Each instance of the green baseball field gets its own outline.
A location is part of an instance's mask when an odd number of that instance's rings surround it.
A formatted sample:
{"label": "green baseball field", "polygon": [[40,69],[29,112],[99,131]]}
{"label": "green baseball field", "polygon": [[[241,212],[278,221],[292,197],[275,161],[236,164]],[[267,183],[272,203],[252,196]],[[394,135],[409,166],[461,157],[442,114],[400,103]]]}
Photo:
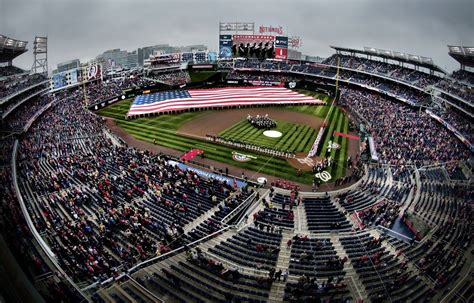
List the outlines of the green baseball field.
{"label": "green baseball field", "polygon": [[222,138],[229,140],[236,140],[258,146],[266,147],[281,151],[294,152],[308,152],[317,136],[317,132],[311,126],[276,120],[277,126],[271,129],[279,132],[283,134],[281,137],[273,138],[264,135],[264,130],[253,126],[245,119],[244,119],[219,134]]}
{"label": "green baseball field", "polygon": [[[284,159],[249,151],[242,151],[228,146],[216,144],[207,140],[181,134],[177,131],[185,124],[203,115],[212,115],[218,111],[201,111],[126,120],[125,117],[134,99],[129,99],[118,102],[100,110],[98,114],[114,119],[117,125],[137,139],[152,143],[155,139],[157,145],[171,148],[183,153],[193,148],[204,150],[205,157],[222,163],[222,169],[228,164],[257,172],[255,178],[260,173],[271,175],[281,178],[306,184],[312,184],[314,176],[311,172],[303,172],[298,175],[297,169]],[[282,132],[283,136],[279,138],[271,138],[265,137],[246,121],[241,121],[218,133],[227,138],[240,138],[259,145],[265,145],[280,149],[284,151],[305,152],[309,151],[319,130],[306,125],[284,121],[279,121],[276,129]],[[329,171],[333,181],[345,174],[348,145],[348,138],[332,135],[335,130],[344,133],[348,133],[349,121],[347,115],[337,107],[332,108],[328,105],[305,105],[303,106],[293,106],[271,107],[281,111],[298,112],[324,119],[329,112],[327,129],[321,141],[322,146],[326,147],[330,140],[340,145],[340,149],[332,149],[330,155],[334,160],[334,164]],[[252,160],[247,162],[236,162],[231,155],[236,151],[252,156]],[[325,101],[329,104],[331,100],[329,96],[307,91],[298,91]],[[317,156],[328,157],[327,148],[321,148]]]}

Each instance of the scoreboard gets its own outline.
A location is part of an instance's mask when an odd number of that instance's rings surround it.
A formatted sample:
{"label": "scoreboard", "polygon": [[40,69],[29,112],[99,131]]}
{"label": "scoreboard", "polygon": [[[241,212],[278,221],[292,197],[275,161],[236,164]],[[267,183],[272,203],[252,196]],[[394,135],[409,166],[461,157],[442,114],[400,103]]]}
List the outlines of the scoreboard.
{"label": "scoreboard", "polygon": [[219,36],[219,56],[221,59],[238,57],[266,59],[287,59],[288,49],[288,37],[284,36],[262,35],[247,34],[241,35],[231,35],[227,34]]}

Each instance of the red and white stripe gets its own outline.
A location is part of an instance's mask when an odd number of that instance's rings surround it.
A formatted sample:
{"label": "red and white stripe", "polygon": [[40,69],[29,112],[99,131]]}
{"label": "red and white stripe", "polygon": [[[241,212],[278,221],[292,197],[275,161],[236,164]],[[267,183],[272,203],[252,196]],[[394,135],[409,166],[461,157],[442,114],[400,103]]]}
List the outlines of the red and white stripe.
{"label": "red and white stripe", "polygon": [[197,108],[226,107],[271,104],[287,104],[291,105],[304,104],[324,104],[325,102],[303,94],[298,93],[283,87],[246,87],[244,88],[226,88],[204,89],[193,89],[188,91],[192,98],[186,98],[170,99],[149,104],[139,105],[132,105],[128,113],[128,116],[153,113],[164,113],[172,111],[183,111],[188,109]]}

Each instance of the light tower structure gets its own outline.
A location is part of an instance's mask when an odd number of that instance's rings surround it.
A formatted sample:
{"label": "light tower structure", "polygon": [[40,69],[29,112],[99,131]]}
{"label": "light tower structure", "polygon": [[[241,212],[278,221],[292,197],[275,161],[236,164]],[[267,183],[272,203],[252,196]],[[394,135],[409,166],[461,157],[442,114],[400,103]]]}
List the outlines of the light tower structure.
{"label": "light tower structure", "polygon": [[33,74],[34,73],[39,73],[46,74],[46,76],[48,72],[47,55],[47,37],[44,37],[36,36],[34,42],[33,52],[34,56],[34,62],[31,70]]}

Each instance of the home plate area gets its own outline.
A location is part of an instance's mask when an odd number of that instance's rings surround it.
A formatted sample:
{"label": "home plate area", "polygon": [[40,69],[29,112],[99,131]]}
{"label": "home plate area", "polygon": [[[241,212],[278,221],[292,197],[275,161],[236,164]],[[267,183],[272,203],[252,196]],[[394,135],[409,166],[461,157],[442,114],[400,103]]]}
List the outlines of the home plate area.
{"label": "home plate area", "polygon": [[300,169],[303,171],[312,171],[313,168],[315,164],[322,160],[322,158],[320,157],[307,157],[308,153],[297,153],[295,158],[289,159],[286,160],[290,163],[289,164],[298,169]]}

